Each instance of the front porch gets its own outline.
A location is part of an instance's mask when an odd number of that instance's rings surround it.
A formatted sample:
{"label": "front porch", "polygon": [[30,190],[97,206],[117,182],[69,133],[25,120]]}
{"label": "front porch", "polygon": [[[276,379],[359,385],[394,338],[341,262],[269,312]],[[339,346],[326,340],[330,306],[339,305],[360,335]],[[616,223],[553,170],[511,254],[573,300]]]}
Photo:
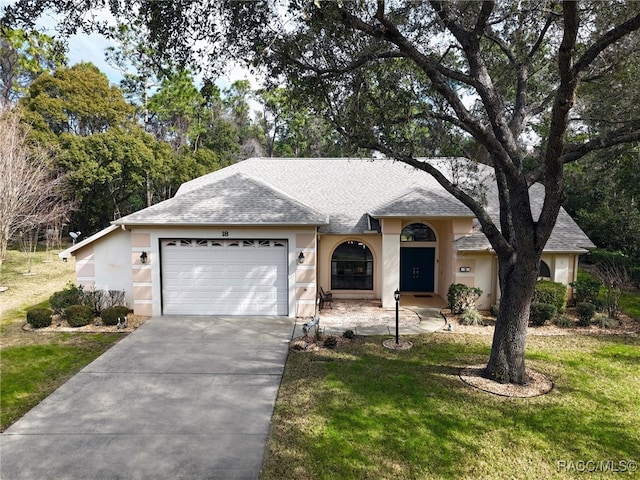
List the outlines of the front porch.
{"label": "front porch", "polygon": [[[320,327],[327,334],[341,335],[347,329],[353,330],[356,334],[369,335],[395,335],[395,307],[382,307],[380,299],[333,299],[333,308],[327,306],[319,313],[320,319]],[[439,312],[446,307],[446,303],[440,296],[433,294],[417,295],[405,294],[400,297],[399,308],[399,330],[401,334],[417,334],[433,332],[445,326],[444,318]],[[298,336],[298,329],[307,319],[299,318],[296,332]]]}

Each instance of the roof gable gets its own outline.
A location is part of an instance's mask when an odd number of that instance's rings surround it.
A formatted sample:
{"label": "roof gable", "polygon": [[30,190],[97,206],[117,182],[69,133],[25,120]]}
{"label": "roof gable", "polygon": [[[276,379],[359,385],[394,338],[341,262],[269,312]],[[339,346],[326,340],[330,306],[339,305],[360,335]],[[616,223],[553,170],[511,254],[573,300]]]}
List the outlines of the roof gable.
{"label": "roof gable", "polygon": [[155,224],[174,225],[321,225],[327,222],[325,216],[316,210],[262,182],[241,173],[236,173],[213,183],[209,183],[122,218],[113,223],[132,225],[140,224],[151,225]]}
{"label": "roof gable", "polygon": [[473,213],[463,204],[446,192],[435,190],[428,190],[422,187],[416,187],[418,188],[408,189],[393,199],[384,203],[371,211],[370,215],[376,218],[395,217],[409,217],[413,216],[428,217],[474,217]]}

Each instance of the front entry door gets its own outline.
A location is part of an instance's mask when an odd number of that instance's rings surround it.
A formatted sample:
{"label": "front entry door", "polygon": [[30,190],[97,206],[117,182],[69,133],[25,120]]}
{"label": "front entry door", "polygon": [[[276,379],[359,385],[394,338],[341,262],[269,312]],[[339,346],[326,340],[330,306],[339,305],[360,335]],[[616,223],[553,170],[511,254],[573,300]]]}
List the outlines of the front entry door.
{"label": "front entry door", "polygon": [[435,247],[421,247],[419,248],[400,248],[400,290],[404,292],[434,292]]}

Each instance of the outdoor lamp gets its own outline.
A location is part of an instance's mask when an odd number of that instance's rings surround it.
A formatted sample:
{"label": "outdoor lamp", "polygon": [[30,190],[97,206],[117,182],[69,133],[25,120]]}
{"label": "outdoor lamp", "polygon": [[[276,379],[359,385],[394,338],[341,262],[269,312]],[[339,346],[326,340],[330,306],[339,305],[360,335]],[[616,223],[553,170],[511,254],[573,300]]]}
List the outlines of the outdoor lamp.
{"label": "outdoor lamp", "polygon": [[298,262],[299,264],[303,264],[305,259],[305,257],[302,251],[301,251],[298,257]]}
{"label": "outdoor lamp", "polygon": [[143,251],[140,256],[140,260],[142,264],[146,264],[147,260],[147,253],[144,251]]}
{"label": "outdoor lamp", "polygon": [[396,330],[395,334],[396,342],[396,346],[399,345],[399,308],[400,292],[397,288],[395,292],[394,290],[395,308],[396,313],[395,324]]}

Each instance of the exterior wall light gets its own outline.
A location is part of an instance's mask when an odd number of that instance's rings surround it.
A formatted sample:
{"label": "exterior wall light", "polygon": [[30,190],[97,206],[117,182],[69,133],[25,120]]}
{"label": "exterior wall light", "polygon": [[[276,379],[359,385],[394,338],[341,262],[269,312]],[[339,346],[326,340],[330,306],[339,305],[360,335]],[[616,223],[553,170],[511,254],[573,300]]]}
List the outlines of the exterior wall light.
{"label": "exterior wall light", "polygon": [[298,257],[297,256],[298,262],[299,264],[303,264],[305,260],[305,257],[302,251],[301,251]]}
{"label": "exterior wall light", "polygon": [[140,260],[142,264],[146,264],[147,263],[147,259],[148,257],[146,252],[144,251],[143,251],[140,256]]}

